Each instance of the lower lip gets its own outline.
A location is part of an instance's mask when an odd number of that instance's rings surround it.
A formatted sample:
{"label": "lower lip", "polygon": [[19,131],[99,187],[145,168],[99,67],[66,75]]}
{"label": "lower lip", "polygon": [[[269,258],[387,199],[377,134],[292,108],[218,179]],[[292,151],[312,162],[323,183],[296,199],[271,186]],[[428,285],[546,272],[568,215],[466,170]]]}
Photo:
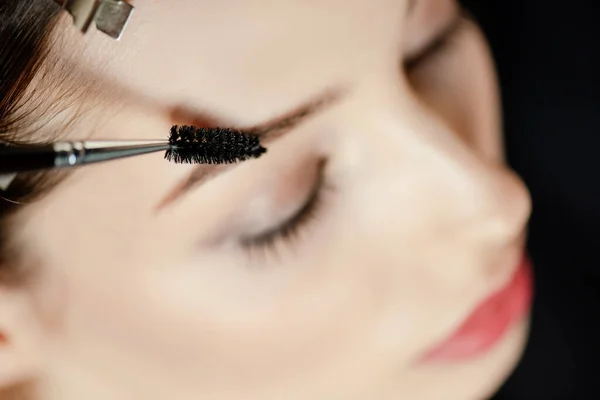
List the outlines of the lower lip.
{"label": "lower lip", "polygon": [[523,319],[528,313],[531,305],[532,297],[532,283],[531,264],[525,256],[509,283],[505,286],[485,299],[467,318],[453,335],[427,353],[423,359],[425,363],[455,362],[472,358],[485,354],[498,343],[512,326]]}

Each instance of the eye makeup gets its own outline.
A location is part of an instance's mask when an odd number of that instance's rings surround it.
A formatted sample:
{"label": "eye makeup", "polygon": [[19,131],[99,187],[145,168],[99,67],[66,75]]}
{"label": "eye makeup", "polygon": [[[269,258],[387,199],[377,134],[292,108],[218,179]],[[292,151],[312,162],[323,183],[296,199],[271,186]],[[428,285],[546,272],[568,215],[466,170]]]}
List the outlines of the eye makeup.
{"label": "eye makeup", "polygon": [[259,233],[240,238],[240,245],[246,250],[252,253],[265,250],[277,250],[279,242],[283,242],[290,243],[299,236],[307,225],[318,216],[322,202],[324,191],[332,189],[325,180],[324,173],[326,163],[324,160],[319,162],[315,175],[312,187],[303,200],[295,209],[291,214]]}

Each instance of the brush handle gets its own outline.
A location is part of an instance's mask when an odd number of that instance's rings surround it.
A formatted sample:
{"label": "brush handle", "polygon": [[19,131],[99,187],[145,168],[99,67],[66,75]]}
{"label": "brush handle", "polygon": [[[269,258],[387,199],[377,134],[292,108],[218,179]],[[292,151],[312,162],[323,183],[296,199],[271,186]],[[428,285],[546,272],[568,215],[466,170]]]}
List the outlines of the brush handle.
{"label": "brush handle", "polygon": [[55,151],[53,145],[35,146],[22,146],[0,145],[0,175],[51,168],[54,166],[55,158]]}
{"label": "brush handle", "polygon": [[56,168],[74,167],[81,165],[113,160],[161,151],[165,151],[170,148],[169,142],[158,140],[150,140],[148,141],[114,141],[62,142],[46,145],[10,145],[0,144],[0,175],[23,172]]}

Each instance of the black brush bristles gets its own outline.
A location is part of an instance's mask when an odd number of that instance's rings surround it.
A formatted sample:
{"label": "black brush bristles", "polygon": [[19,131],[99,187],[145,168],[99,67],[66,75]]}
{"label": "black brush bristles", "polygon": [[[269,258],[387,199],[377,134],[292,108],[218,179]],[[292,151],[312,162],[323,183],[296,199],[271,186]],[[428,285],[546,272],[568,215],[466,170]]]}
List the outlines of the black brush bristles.
{"label": "black brush bristles", "polygon": [[230,129],[216,128],[198,128],[191,126],[175,126],[171,128],[169,140],[170,147],[165,154],[165,159],[178,164],[229,164],[259,157],[267,151],[260,143],[258,136]]}

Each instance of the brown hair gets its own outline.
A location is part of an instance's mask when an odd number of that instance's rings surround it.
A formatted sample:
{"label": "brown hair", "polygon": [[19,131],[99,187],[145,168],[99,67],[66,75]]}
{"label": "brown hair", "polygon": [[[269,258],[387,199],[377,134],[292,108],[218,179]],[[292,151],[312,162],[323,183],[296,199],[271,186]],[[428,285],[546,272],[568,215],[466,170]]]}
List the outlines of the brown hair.
{"label": "brown hair", "polygon": [[[0,5],[0,142],[26,141],[36,120],[31,116],[39,102],[38,96],[31,90],[32,83],[48,54],[50,37],[59,15],[60,7],[51,0],[1,0]],[[21,179],[10,187],[10,192],[0,192],[0,282],[13,274],[7,272],[9,255],[7,249],[8,233],[7,222],[9,215],[20,208],[5,198],[18,201],[34,193],[35,182],[39,180],[39,176],[30,175],[25,179]]]}
{"label": "brown hair", "polygon": [[[32,114],[39,103],[39,98],[32,90],[32,84],[47,56],[50,48],[50,38],[61,8],[51,0],[0,0],[0,142],[11,143],[17,141],[27,141],[36,122]],[[0,192],[0,285],[9,285],[18,275],[13,257],[9,250],[9,219],[20,207],[4,199],[4,197],[19,201],[26,195],[34,194],[36,181],[39,177],[32,175],[11,186],[9,192]],[[32,398],[27,385],[7,389],[0,392],[0,400],[23,400]]]}

